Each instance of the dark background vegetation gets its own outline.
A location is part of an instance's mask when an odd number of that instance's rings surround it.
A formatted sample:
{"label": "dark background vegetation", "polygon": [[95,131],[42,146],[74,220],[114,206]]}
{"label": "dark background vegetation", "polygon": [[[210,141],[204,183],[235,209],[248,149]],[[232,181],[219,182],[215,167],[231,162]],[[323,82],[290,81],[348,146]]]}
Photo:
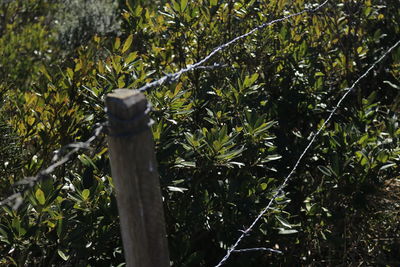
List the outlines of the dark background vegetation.
{"label": "dark background vegetation", "polygon": [[[385,0],[334,0],[316,13],[307,13],[267,28],[214,56],[210,62],[229,65],[215,70],[197,70],[184,75],[178,82],[152,89],[146,94],[154,109],[151,115],[155,122],[152,127],[160,173],[172,266],[213,266],[268,202],[275,188],[279,186],[318,128],[347,88],[400,37],[400,2]],[[0,180],[0,194],[3,199],[14,192],[13,183],[36,173],[50,164],[55,150],[71,142],[85,140],[91,136],[95,123],[106,121],[103,101],[106,94],[117,88],[136,88],[164,74],[176,71],[203,58],[215,47],[262,23],[312,6],[314,1],[298,0],[260,1],[182,0],[168,1],[16,0],[0,2]],[[284,193],[241,244],[239,248],[268,247],[281,250],[283,255],[260,252],[233,255],[226,266],[400,266],[399,191],[400,132],[399,123],[400,99],[400,50],[399,46],[361,82],[346,100],[303,160]],[[102,135],[93,145],[93,149],[81,152],[46,180],[25,193],[23,202],[18,211],[4,205],[0,211],[0,266],[122,266],[124,262],[113,186],[105,139]]]}

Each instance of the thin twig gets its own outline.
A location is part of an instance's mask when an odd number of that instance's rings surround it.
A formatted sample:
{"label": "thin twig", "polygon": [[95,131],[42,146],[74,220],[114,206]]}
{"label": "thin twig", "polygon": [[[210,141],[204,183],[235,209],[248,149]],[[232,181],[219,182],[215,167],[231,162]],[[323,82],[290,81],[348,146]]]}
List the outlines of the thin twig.
{"label": "thin twig", "polygon": [[245,252],[262,251],[266,251],[274,253],[283,254],[283,252],[279,250],[268,248],[261,247],[259,248],[253,248],[241,249],[233,250],[232,253],[240,253]]}

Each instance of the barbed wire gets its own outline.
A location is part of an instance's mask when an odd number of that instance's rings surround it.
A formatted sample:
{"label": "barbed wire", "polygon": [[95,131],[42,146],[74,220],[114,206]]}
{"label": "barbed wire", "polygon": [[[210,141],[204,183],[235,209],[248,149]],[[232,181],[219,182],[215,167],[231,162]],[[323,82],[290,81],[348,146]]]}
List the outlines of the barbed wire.
{"label": "barbed wire", "polygon": [[[326,1],[314,8],[307,9],[262,24],[256,27],[244,34],[236,37],[228,42],[221,45],[214,49],[205,57],[196,63],[188,66],[174,73],[167,74],[155,81],[148,83],[136,90],[142,92],[154,87],[159,86],[165,83],[170,83],[177,80],[183,74],[190,71],[201,69],[209,70],[214,68],[227,67],[226,64],[215,63],[209,66],[203,66],[209,59],[219,52],[240,40],[249,36],[262,29],[273,24],[284,21],[299,15],[310,12],[315,12],[324,6],[329,0]],[[95,135],[90,138],[85,142],[79,143],[75,143],[67,145],[54,154],[57,159],[58,152],[70,148],[74,148],[63,157],[35,176],[26,178],[14,184],[15,186],[20,185],[26,185],[23,190],[12,195],[0,202],[0,206],[10,202],[10,201],[15,200],[14,208],[19,206],[22,202],[22,194],[30,188],[53,172],[56,168],[66,163],[72,155],[81,149],[87,148],[90,144],[101,132],[104,126],[103,124],[100,131],[98,133],[99,128],[95,129]]]}
{"label": "barbed wire", "polygon": [[303,151],[288,175],[286,177],[283,182],[276,190],[269,202],[267,206],[262,210],[251,224],[246,230],[241,230],[242,233],[232,247],[228,249],[226,255],[222,259],[215,267],[220,267],[226,262],[233,252],[246,251],[246,249],[242,250],[235,250],[244,237],[247,236],[254,227],[262,217],[271,207],[272,203],[276,200],[283,190],[287,185],[292,175],[293,175],[301,161],[310,148],[314,142],[317,136],[319,136],[322,131],[331,119],[341,104],[344,100],[361,80],[366,77],[373,68],[378,64],[400,44],[400,40],[391,47],[376,61],[368,68],[366,72],[361,75],[350,87],[343,89],[346,91],[342,97],[339,100],[336,105],[332,110],[327,118],[324,122],[319,128],[317,132],[314,134],[309,143]]}
{"label": "barbed wire", "polygon": [[[94,133],[86,142],[77,142],[68,144],[57,150],[53,151],[52,164],[45,169],[41,171],[35,176],[25,178],[13,184],[12,187],[23,186],[23,189],[0,201],[0,206],[8,204],[14,200],[13,209],[17,209],[22,204],[23,198],[23,194],[33,187],[39,182],[45,179],[59,167],[67,162],[71,159],[72,155],[82,149],[88,149],[93,141],[103,132],[110,136],[117,137],[130,137],[140,133],[143,129],[132,132],[120,134],[110,134],[107,128],[108,124],[108,121],[101,123],[95,125]],[[225,64],[214,63],[213,65],[199,67],[198,69],[213,70],[211,69],[229,67]],[[143,114],[146,115],[153,109],[151,103],[147,103],[147,107]],[[110,114],[105,108],[105,111],[109,119],[116,121],[121,120]],[[146,127],[151,127],[154,121],[150,120]],[[60,155],[69,149],[73,149],[62,157]],[[132,118],[132,120],[124,121],[126,123],[130,123],[139,118]]]}
{"label": "barbed wire", "polygon": [[[308,144],[283,182],[276,190],[268,204],[258,215],[249,227],[244,231],[231,248],[228,249],[226,254],[222,259],[215,267],[220,267],[228,260],[232,253],[238,253],[256,251],[267,251],[275,253],[282,253],[281,251],[269,248],[256,248],[236,249],[245,236],[250,232],[266,212],[270,209],[272,204],[283,191],[296,170],[301,161],[319,135],[331,119],[341,104],[348,95],[362,79],[366,77],[372,69],[384,59],[395,48],[400,44],[400,40],[389,49],[376,61],[368,68],[366,72],[357,79],[350,88],[345,88],[345,92],[322,125],[313,136]],[[97,126],[94,131],[94,135],[90,137],[87,141],[69,144],[59,150],[55,151],[51,166],[39,172],[36,176],[26,178],[14,184],[16,187],[20,185],[24,187],[22,190],[1,201],[0,206],[15,201],[13,208],[18,208],[22,202],[22,196],[25,192],[33,187],[39,182],[48,177],[59,167],[69,161],[73,154],[82,149],[88,149],[93,141],[102,133],[105,128],[106,124],[102,123]],[[256,27],[244,34],[236,37],[228,42],[221,45],[212,50],[208,55],[196,63],[189,65],[182,69],[174,73],[167,74],[155,81],[146,84],[137,90],[142,92],[154,87],[159,86],[165,83],[170,83],[179,79],[180,76],[187,72],[199,69],[213,69],[219,67],[225,67],[228,65],[216,64],[209,66],[202,66],[215,55],[233,44],[273,24],[287,20],[293,17],[301,15],[305,13],[312,13],[317,11],[326,5],[330,0],[326,0],[321,4],[314,8],[309,8],[262,24]],[[68,149],[73,149],[63,156],[61,156],[62,152]]]}
{"label": "barbed wire", "polygon": [[[39,172],[36,176],[32,177],[28,177],[21,180],[13,184],[13,187],[19,186],[23,186],[23,189],[11,195],[0,202],[0,207],[13,201],[15,201],[13,205],[13,209],[17,209],[22,204],[23,198],[23,194],[28,190],[32,188],[39,182],[47,178],[59,167],[69,161],[72,155],[82,149],[89,149],[90,145],[103,131],[106,124],[104,123],[99,123],[94,130],[94,134],[88,139],[84,142],[78,142],[69,144],[64,146],[60,149],[53,152],[52,164],[45,169]],[[66,149],[73,149],[61,157],[62,151],[63,153]]]}
{"label": "barbed wire", "polygon": [[196,63],[188,65],[188,66],[174,73],[167,74],[155,81],[146,84],[138,89],[138,90],[142,92],[154,87],[160,86],[165,83],[170,83],[179,79],[180,76],[185,73],[196,69],[205,68],[201,66],[206,62],[212,57],[216,54],[221,51],[240,40],[249,36],[273,24],[287,20],[293,17],[301,15],[305,13],[311,13],[317,11],[327,4],[330,0],[326,0],[321,4],[314,8],[305,9],[299,12],[288,15],[281,18],[270,21],[257,26],[248,32],[242,35],[236,37],[228,42],[221,45],[215,48],[205,57]]}

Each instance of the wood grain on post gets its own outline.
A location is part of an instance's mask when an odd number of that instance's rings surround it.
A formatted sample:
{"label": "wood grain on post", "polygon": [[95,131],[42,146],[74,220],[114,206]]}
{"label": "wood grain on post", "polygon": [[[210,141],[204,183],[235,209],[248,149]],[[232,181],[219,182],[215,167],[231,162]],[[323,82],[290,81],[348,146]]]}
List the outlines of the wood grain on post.
{"label": "wood grain on post", "polygon": [[115,186],[124,248],[125,259],[128,267],[170,267],[161,193],[154,150],[154,144],[149,126],[149,118],[145,111],[147,107],[147,101],[144,95],[134,90],[118,89],[106,96],[106,103],[110,123],[108,140],[112,175]]}

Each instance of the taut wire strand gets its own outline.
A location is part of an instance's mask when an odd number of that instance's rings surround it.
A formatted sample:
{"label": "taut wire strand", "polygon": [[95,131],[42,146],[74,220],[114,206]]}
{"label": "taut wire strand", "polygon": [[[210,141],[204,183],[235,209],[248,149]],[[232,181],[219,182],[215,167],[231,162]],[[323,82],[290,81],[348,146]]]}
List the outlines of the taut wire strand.
{"label": "taut wire strand", "polygon": [[318,130],[313,136],[311,140],[302,153],[298,159],[290,172],[286,177],[283,182],[276,190],[276,191],[270,200],[268,204],[258,215],[252,223],[246,230],[242,231],[241,236],[237,240],[232,247],[228,249],[226,255],[222,259],[215,267],[219,267],[223,265],[227,260],[231,256],[232,252],[237,251],[236,249],[239,244],[246,235],[248,235],[253,228],[261,218],[270,208],[272,204],[275,200],[280,194],[287,185],[292,175],[293,175],[299,164],[316,139],[331,119],[336,111],[344,100],[359,82],[368,75],[370,71],[388,55],[394,49],[400,44],[400,40],[391,47],[376,61],[368,68],[366,72],[359,77],[352,85],[351,87],[344,89],[346,92],[339,100],[327,118]]}
{"label": "taut wire strand", "polygon": [[[228,42],[223,44],[212,50],[206,57],[194,64],[189,65],[175,73],[167,74],[155,81],[146,84],[138,89],[140,91],[145,91],[149,89],[166,83],[170,83],[178,79],[183,74],[190,71],[198,69],[212,69],[222,67],[226,67],[226,65],[215,63],[210,66],[203,66],[209,59],[219,52],[238,41],[251,35],[258,31],[263,29],[273,24],[284,21],[296,16],[309,12],[315,12],[323,7],[329,0],[326,0],[315,8],[305,9],[299,12],[288,15],[262,24],[256,27],[244,34],[236,37]],[[1,201],[0,202],[0,206],[15,200],[14,208],[17,208],[22,202],[22,194],[30,188],[53,172],[56,168],[66,163],[72,155],[81,149],[89,147],[90,144],[103,130],[104,125],[102,125],[95,130],[95,134],[85,142],[76,143],[70,144],[55,152],[53,160],[54,163],[44,170],[35,176],[26,178],[16,183],[15,185],[23,185],[26,187],[21,191],[16,193]],[[58,160],[60,151],[64,150],[67,148],[74,148],[59,160]]]}
{"label": "taut wire strand", "polygon": [[[80,150],[89,148],[91,143],[103,132],[104,127],[104,123],[100,124],[95,128],[94,133],[88,140],[84,142],[72,143],[65,146],[59,150],[54,151],[54,156],[52,160],[53,164],[41,171],[34,177],[27,177],[17,182],[12,186],[16,186],[20,185],[25,187],[20,191],[11,195],[0,202],[0,206],[7,204],[14,200],[15,200],[13,207],[13,209],[17,209],[22,202],[22,196],[28,189],[32,188],[39,182],[47,178],[50,174],[54,172],[56,168],[66,163],[70,159],[72,155]],[[68,148],[74,148],[62,157],[59,156],[59,152]]]}
{"label": "taut wire strand", "polygon": [[249,36],[260,30],[261,30],[273,24],[287,20],[293,17],[301,15],[305,13],[311,12],[315,12],[322,8],[330,0],[326,0],[315,8],[305,9],[299,12],[288,15],[281,18],[270,21],[257,26],[248,32],[242,35],[236,37],[228,42],[221,45],[214,49],[205,57],[196,63],[190,65],[174,73],[167,74],[155,81],[146,84],[138,89],[140,91],[146,91],[151,88],[158,86],[160,86],[165,83],[170,83],[177,80],[181,75],[185,73],[196,69],[205,68],[201,66],[206,62],[212,57],[216,54],[221,51],[240,40]]}

